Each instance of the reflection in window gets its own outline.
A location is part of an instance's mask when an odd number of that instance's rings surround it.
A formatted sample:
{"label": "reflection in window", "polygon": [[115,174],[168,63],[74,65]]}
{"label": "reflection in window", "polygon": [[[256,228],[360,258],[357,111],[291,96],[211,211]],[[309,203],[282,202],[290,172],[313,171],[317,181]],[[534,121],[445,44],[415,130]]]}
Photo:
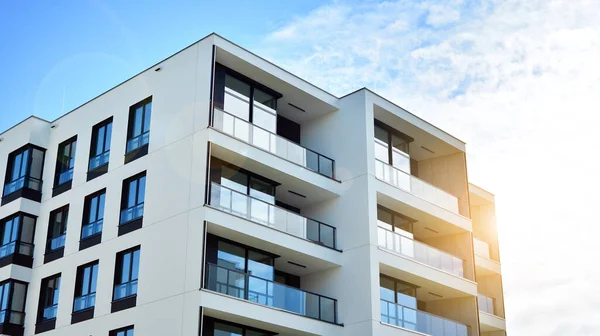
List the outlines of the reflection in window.
{"label": "reflection in window", "polygon": [[75,160],[76,145],[77,141],[77,137],[75,136],[59,145],[57,156],[57,163],[56,168],[54,185],[57,186],[63,184],[72,180],[73,176],[73,172]]}
{"label": "reflection in window", "polygon": [[65,247],[67,224],[69,207],[68,205],[53,211],[50,215],[50,220],[49,225],[47,247],[47,251],[53,251]]}
{"label": "reflection in window", "polygon": [[103,190],[98,192],[87,197],[86,198],[84,206],[83,225],[82,227],[81,238],[85,239],[102,232],[104,214],[105,194],[105,190]]}
{"label": "reflection in window", "polygon": [[118,253],[116,262],[115,281],[113,300],[117,300],[136,295],[137,293],[139,269],[140,251],[139,245],[138,247]]}
{"label": "reflection in window", "polygon": [[126,153],[128,153],[149,143],[150,124],[152,107],[152,100],[151,97],[135,105],[130,108],[127,136]]}
{"label": "reflection in window", "polygon": [[44,154],[42,150],[33,147],[29,145],[10,154],[9,155],[3,195],[5,196],[24,188],[40,191],[41,189]]}
{"label": "reflection in window", "polygon": [[51,319],[55,319],[57,314],[58,303],[60,287],[61,277],[60,272],[59,274],[46,278],[42,280],[41,289],[41,294],[38,321],[41,322]]}
{"label": "reflection in window", "polygon": [[416,286],[381,274],[380,277],[380,297],[381,299],[407,307],[415,309],[417,308],[416,290]]}

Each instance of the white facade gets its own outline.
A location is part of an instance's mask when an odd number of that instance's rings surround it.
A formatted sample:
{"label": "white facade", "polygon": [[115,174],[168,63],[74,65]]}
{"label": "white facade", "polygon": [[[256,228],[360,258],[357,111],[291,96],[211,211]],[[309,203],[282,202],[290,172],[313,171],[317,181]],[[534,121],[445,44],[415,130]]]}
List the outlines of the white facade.
{"label": "white facade", "polygon": [[[52,122],[32,117],[0,135],[0,175],[9,183],[9,155],[28,143],[45,149],[40,202],[21,196],[0,206],[0,220],[22,211],[37,217],[32,268],[11,263],[0,268],[0,282],[11,279],[27,283],[23,335],[33,335],[49,322],[39,318],[42,279],[60,273],[61,279],[54,327],[42,333],[46,335],[108,335],[111,330],[133,325],[136,335],[199,335],[208,317],[284,335],[495,335],[505,334],[504,322],[480,313],[478,293],[493,295],[504,316],[502,289],[494,287],[500,279],[498,262],[474,254],[473,189],[468,186],[464,143],[365,88],[338,98],[302,80],[213,33],[198,42]],[[271,289],[271,304],[252,303],[248,292],[239,299],[210,286],[210,235],[276,255],[272,267],[293,280],[287,289]],[[277,183],[273,202],[262,203],[236,193],[249,205],[247,214],[225,204],[225,188],[216,199],[210,167],[220,160]],[[140,245],[138,287],[134,306],[112,313],[117,253]],[[118,235],[124,180],[145,171],[146,181],[142,228]],[[152,110],[147,154],[125,164],[130,108],[152,96]],[[93,318],[72,324],[77,267],[96,260],[99,264]],[[274,109],[249,100],[229,89],[218,93],[217,64],[255,81],[254,98],[263,86],[281,94]],[[85,197],[106,188],[101,243],[79,250]],[[107,172],[89,180],[88,168],[93,127],[112,116],[110,155]],[[410,139],[407,152],[388,162],[379,161],[376,151],[375,119]],[[53,196],[59,144],[76,135],[77,140],[71,189]],[[69,205],[63,256],[44,264],[51,211]],[[399,308],[400,302],[382,302],[381,275],[410,285],[415,307]],[[387,231],[378,216],[378,205],[411,219],[410,232],[395,228]],[[296,123],[301,147],[283,137],[283,124],[275,120],[275,114]],[[297,290],[323,295],[318,318],[307,317],[316,307]],[[230,118],[252,105],[253,122]],[[329,321],[330,299],[338,300],[334,321]],[[301,303],[304,313],[292,313],[287,305]],[[383,306],[402,310],[406,315],[383,313]],[[485,282],[486,290],[477,281],[490,274],[499,276]],[[406,155],[406,168],[392,167]],[[335,246],[330,241],[330,226],[335,227]],[[241,280],[236,283],[247,291],[251,284]],[[284,210],[282,204],[298,209],[300,214]],[[313,218],[327,225],[307,223],[305,218]],[[335,161],[331,171],[327,157]],[[315,243],[315,226],[320,230]],[[443,331],[434,328],[441,322]]]}

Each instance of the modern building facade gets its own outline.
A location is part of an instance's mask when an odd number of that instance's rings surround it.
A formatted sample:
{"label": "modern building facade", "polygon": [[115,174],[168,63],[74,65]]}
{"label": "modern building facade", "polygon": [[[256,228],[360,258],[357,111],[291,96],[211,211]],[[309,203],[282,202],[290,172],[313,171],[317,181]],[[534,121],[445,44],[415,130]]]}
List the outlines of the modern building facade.
{"label": "modern building facade", "polygon": [[0,333],[10,335],[194,335],[213,336],[236,335],[386,335],[505,336],[504,311],[493,195],[468,183],[465,143],[365,88],[337,98],[213,33],[203,39],[52,122],[31,117],[0,135],[0,175],[5,176],[0,209]]}

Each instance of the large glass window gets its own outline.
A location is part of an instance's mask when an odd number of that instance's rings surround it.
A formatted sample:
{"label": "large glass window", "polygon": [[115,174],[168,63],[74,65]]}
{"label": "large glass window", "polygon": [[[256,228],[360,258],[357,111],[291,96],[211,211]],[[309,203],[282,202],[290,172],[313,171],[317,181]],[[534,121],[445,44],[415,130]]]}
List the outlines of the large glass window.
{"label": "large glass window", "polygon": [[140,259],[140,246],[118,253],[116,260],[115,281],[113,299],[114,301],[133,296],[137,294],[139,265]]}
{"label": "large glass window", "polygon": [[145,195],[146,177],[146,173],[144,172],[124,181],[123,185],[123,189],[121,209],[120,223],[123,224],[143,217]]}
{"label": "large glass window", "polygon": [[375,139],[375,158],[385,163],[393,166],[407,173],[410,173],[409,143],[412,141],[412,138],[400,132],[389,127],[378,121],[375,121],[374,131]]}
{"label": "large glass window", "polygon": [[26,214],[20,213],[7,218],[0,222],[0,236],[1,240],[0,253],[0,258],[2,258],[17,253],[28,256],[33,256],[33,243],[35,228],[36,218]]}
{"label": "large glass window", "polygon": [[103,224],[104,213],[105,197],[105,189],[104,189],[86,197],[84,207],[83,222],[82,227],[81,238],[82,240],[101,233]]}
{"label": "large glass window", "polygon": [[90,149],[90,153],[89,172],[109,163],[110,147],[112,132],[112,117],[94,126],[92,132],[92,139]]}
{"label": "large glass window", "polygon": [[44,157],[44,152],[42,149],[29,145],[10,154],[9,155],[4,188],[3,196],[6,196],[24,188],[41,191],[43,165]]}
{"label": "large glass window", "polygon": [[152,107],[152,97],[150,97],[130,108],[129,117],[127,138],[126,153],[129,153],[149,143],[150,124]]}
{"label": "large glass window", "polygon": [[[233,166],[220,163],[221,171],[220,184],[227,188],[263,201],[271,204],[275,204],[275,194],[276,184],[273,182],[259,176],[250,173]],[[219,165],[219,162],[215,162],[215,165]]]}
{"label": "large glass window", "polygon": [[129,326],[129,327],[122,328],[115,330],[113,330],[109,332],[109,336],[134,336],[134,328],[133,326]]}
{"label": "large glass window", "polygon": [[413,233],[413,223],[416,221],[386,208],[382,206],[378,206],[377,208],[378,226],[382,227],[390,231],[396,231],[401,234],[413,238],[412,231]]}
{"label": "large glass window", "polygon": [[77,272],[75,288],[73,312],[76,312],[92,308],[95,306],[98,269],[98,261],[91,262],[92,263],[78,267]]}
{"label": "large glass window", "polygon": [[50,213],[50,219],[48,233],[47,251],[54,251],[64,247],[66,238],[67,224],[69,207],[68,205],[55,210]]}
{"label": "large glass window", "polygon": [[380,298],[383,300],[401,305],[407,307],[415,309],[417,308],[416,290],[416,286],[384,275],[380,275]]}
{"label": "large glass window", "polygon": [[61,277],[60,273],[53,276],[43,279],[41,283],[40,304],[38,314],[38,322],[42,322],[48,320],[56,318],[58,305],[60,287]]}
{"label": "large glass window", "polygon": [[203,335],[206,336],[272,336],[277,334],[273,332],[264,331],[242,325],[221,320],[214,319],[210,317],[204,317],[203,326]]}
{"label": "large glass window", "polygon": [[73,172],[75,160],[77,138],[76,136],[60,144],[58,148],[56,169],[55,176],[54,185],[58,186],[68,182],[72,180],[73,176]]}
{"label": "large glass window", "polygon": [[24,325],[24,317],[25,301],[27,288],[27,284],[12,280],[11,280],[0,283],[0,324],[9,323],[19,325]]}

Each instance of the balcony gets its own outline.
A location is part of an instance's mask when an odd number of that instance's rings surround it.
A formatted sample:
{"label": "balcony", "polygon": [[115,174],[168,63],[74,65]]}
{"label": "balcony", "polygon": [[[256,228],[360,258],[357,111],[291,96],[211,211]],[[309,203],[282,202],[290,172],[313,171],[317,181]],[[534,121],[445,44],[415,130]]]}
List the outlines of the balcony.
{"label": "balcony", "polygon": [[211,183],[209,205],[214,208],[246,219],[251,221],[317,244],[336,250],[336,228],[321,222],[307,218],[274,205],[228,188],[216,183]]}
{"label": "balcony", "polygon": [[206,289],[261,305],[279,309],[302,316],[330,323],[337,324],[337,300],[317,294],[308,292],[297,288],[285,285],[227,268],[213,264],[207,262],[205,285]]}
{"label": "balcony", "polygon": [[0,334],[5,335],[23,335],[23,328],[25,320],[25,313],[23,312],[8,309],[0,310]]}
{"label": "balcony", "polygon": [[454,275],[459,277],[464,278],[464,261],[461,259],[450,254],[427,245],[400,234],[378,226],[378,242],[379,246],[389,251],[417,261],[437,269]]}
{"label": "balcony", "polygon": [[375,171],[376,177],[382,181],[394,186],[397,188],[407,191],[418,197],[431,203],[459,215],[458,198],[414,176],[384,162],[377,159],[375,161]]}
{"label": "balcony", "polygon": [[222,110],[215,107],[213,114],[213,120],[212,127],[221,132],[281,158],[331,179],[335,179],[335,164],[334,160],[323,155],[301,146],[285,138]]}
{"label": "balcony", "polygon": [[490,252],[490,247],[487,243],[473,237],[474,252],[475,256],[475,263],[477,270],[477,276],[483,276],[497,274],[501,274],[501,266],[499,262],[491,259]]}
{"label": "balcony", "polygon": [[0,246],[0,267],[2,267],[12,263],[27,267],[32,267],[33,257],[34,245],[29,243],[18,241],[14,241]]}
{"label": "balcony", "polygon": [[482,294],[478,294],[479,317],[481,329],[482,332],[488,332],[493,331],[506,330],[506,324],[505,319],[501,317],[496,315],[495,300]]}
{"label": "balcony", "polygon": [[381,299],[380,298],[381,322],[422,333],[427,335],[438,336],[469,336],[469,327],[461,323],[401,305]]}

